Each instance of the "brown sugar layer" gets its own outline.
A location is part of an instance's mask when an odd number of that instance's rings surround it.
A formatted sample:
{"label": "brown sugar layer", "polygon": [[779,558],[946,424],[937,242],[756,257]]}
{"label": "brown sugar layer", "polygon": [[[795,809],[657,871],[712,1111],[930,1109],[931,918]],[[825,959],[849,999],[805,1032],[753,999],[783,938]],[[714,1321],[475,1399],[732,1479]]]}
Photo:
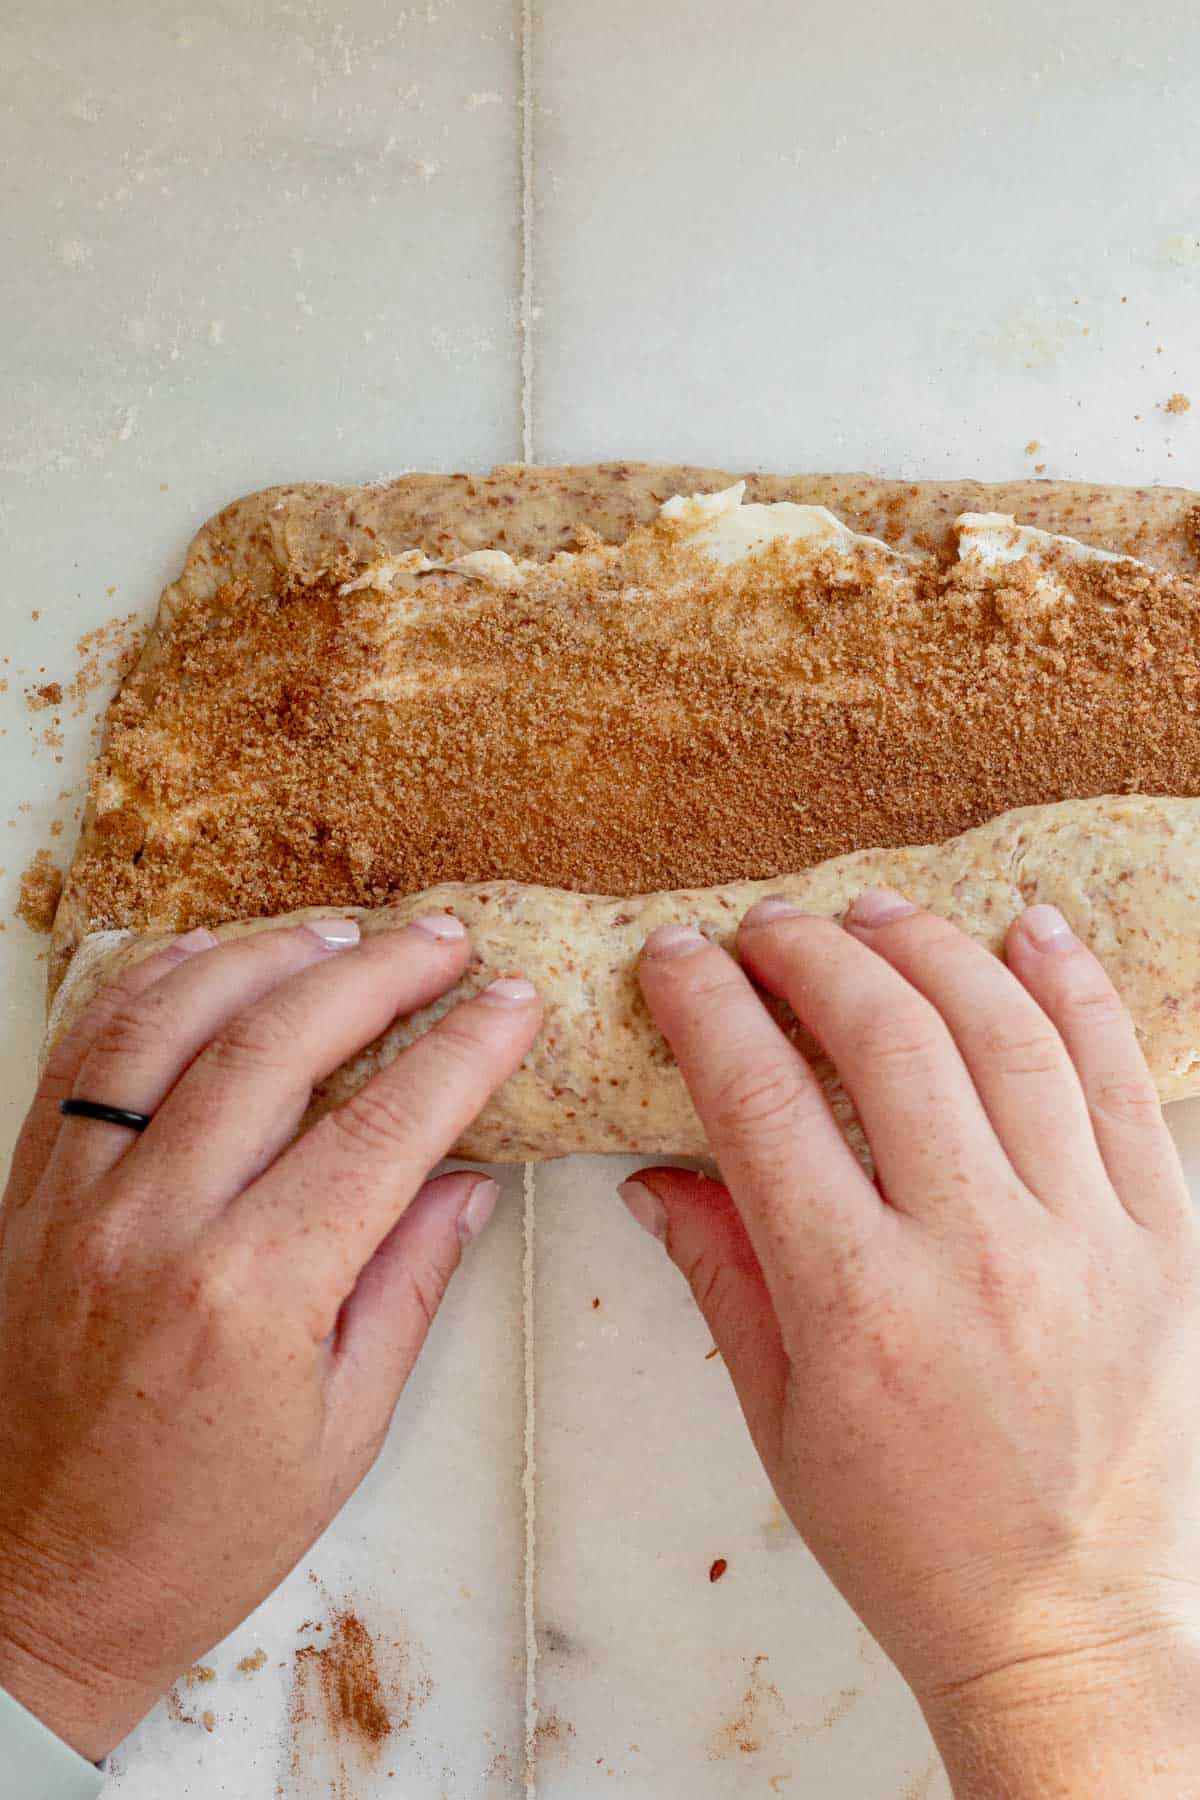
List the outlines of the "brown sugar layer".
{"label": "brown sugar layer", "polygon": [[[57,928],[60,968],[83,931],[103,926],[190,926],[320,905],[378,906],[439,882],[503,879],[621,895],[771,876],[859,848],[937,842],[1016,806],[1116,792],[1200,794],[1200,613],[1193,495],[1113,504],[1113,491],[1024,482],[986,490],[971,482],[923,488],[856,477],[756,478],[745,497],[821,502],[857,528],[929,553],[901,560],[863,547],[843,560],[778,547],[746,564],[714,566],[655,518],[661,498],[726,483],[720,472],[613,465],[603,470],[498,471],[492,478],[410,477],[382,489],[280,489],[229,508],[196,541],[182,580],[165,594],[158,628],[112,709],[81,845]],[[952,560],[951,519],[966,508],[1016,510],[1020,519],[1157,563],[1056,561],[1053,600],[1029,559],[986,573]],[[448,573],[398,577],[387,590],[342,588],[380,556],[416,546],[434,555],[490,546],[545,559],[571,541],[585,553],[528,567],[516,589]]]}

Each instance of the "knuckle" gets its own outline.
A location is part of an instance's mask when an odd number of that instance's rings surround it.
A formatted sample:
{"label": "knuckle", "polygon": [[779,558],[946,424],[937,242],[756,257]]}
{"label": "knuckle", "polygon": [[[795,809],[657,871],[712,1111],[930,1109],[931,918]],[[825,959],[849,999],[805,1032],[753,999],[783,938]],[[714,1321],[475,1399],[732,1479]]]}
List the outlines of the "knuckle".
{"label": "knuckle", "polygon": [[408,1141],[418,1132],[421,1123],[416,1107],[403,1090],[390,1083],[370,1083],[328,1116],[323,1125],[353,1153],[372,1153],[382,1150],[391,1150]]}
{"label": "knuckle", "polygon": [[169,1025],[170,1010],[161,994],[152,989],[139,996],[128,994],[116,997],[105,1023],[99,1031],[91,1055],[105,1059],[139,1061],[159,1050]]}
{"label": "knuckle", "polygon": [[1066,993],[1063,998],[1064,1012],[1086,1029],[1104,1028],[1118,1023],[1125,1018],[1125,1008],[1115,989],[1107,983],[1086,985]]}
{"label": "knuckle", "polygon": [[658,965],[674,982],[678,991],[685,995],[689,1006],[705,1006],[727,996],[736,977],[726,961],[707,952],[700,952],[694,956]]}
{"label": "knuckle", "polygon": [[489,1054],[486,1043],[469,1014],[463,1015],[463,1009],[456,1008],[439,1022],[431,1034],[431,1042],[441,1065],[453,1077],[473,1077]]}
{"label": "knuckle", "polygon": [[76,1237],[70,1248],[70,1264],[74,1277],[84,1289],[94,1294],[110,1292],[120,1284],[125,1274],[127,1251],[124,1235],[109,1222],[97,1220]]}
{"label": "knuckle", "polygon": [[300,1022],[289,1007],[276,996],[269,1007],[252,1008],[231,1018],[212,1039],[203,1054],[205,1062],[218,1073],[238,1075],[277,1069],[294,1061],[296,1046],[300,1036]]}
{"label": "knuckle", "polygon": [[709,1321],[734,1317],[738,1302],[738,1273],[730,1264],[711,1251],[702,1252],[682,1271],[696,1304],[704,1317]]}
{"label": "knuckle", "polygon": [[79,1056],[78,1040],[73,1032],[59,1039],[50,1050],[43,1065],[40,1083],[40,1089],[42,1093],[57,1100],[69,1096]]}
{"label": "knuckle", "polygon": [[1051,1030],[1034,1026],[1023,1029],[1019,1026],[991,1019],[980,1027],[980,1051],[985,1060],[1003,1073],[1017,1075],[1048,1075],[1058,1072],[1064,1066],[1065,1054],[1061,1042]]}
{"label": "knuckle", "polygon": [[408,1314],[412,1322],[411,1340],[419,1342],[428,1334],[445,1293],[450,1273],[427,1262],[401,1264],[399,1277],[401,1288],[400,1305]]}
{"label": "knuckle", "polygon": [[938,1020],[931,1006],[913,996],[915,1001],[871,1008],[862,1012],[856,1023],[853,1037],[859,1056],[866,1062],[881,1068],[898,1067],[902,1069],[927,1062],[940,1048]]}
{"label": "knuckle", "polygon": [[202,1257],[184,1258],[174,1270],[175,1299],[181,1308],[206,1322],[240,1319],[245,1310],[247,1283],[241,1257],[229,1251],[211,1250]]}
{"label": "knuckle", "polygon": [[1093,1116],[1124,1126],[1160,1128],[1162,1124],[1162,1108],[1157,1092],[1149,1078],[1133,1076],[1126,1078],[1114,1078],[1103,1081],[1094,1088],[1089,1098],[1090,1110]]}
{"label": "knuckle", "polygon": [[801,1105],[802,1088],[794,1075],[785,1070],[748,1064],[734,1070],[719,1086],[713,1098],[711,1116],[715,1132],[727,1139],[739,1140],[787,1130],[795,1125]]}

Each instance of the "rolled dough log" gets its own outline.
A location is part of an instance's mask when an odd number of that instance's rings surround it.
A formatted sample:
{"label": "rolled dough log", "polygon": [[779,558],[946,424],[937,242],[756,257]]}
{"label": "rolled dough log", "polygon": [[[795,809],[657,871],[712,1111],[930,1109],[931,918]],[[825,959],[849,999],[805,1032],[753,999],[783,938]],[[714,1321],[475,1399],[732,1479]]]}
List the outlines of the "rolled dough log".
{"label": "rolled dough log", "polygon": [[[546,1023],[533,1052],[455,1148],[460,1156],[492,1161],[546,1159],[582,1151],[704,1155],[708,1146],[677,1067],[646,1011],[635,977],[635,962],[648,931],[668,921],[693,921],[727,947],[744,912],[766,893],[784,893],[813,913],[837,917],[866,885],[889,885],[957,924],[997,953],[1011,919],[1033,902],[1056,903],[1104,963],[1131,1012],[1163,1101],[1200,1093],[1200,799],[1109,797],[1018,809],[935,847],[857,851],[787,878],[627,898],[607,898],[508,882],[440,885],[381,910],[353,912],[367,933],[396,927],[429,910],[452,910],[470,927],[474,956],[465,981],[435,1005],[396,1025],[327,1080],[315,1095],[307,1122],[353,1093],[459,999],[500,975],[522,973],[536,982],[546,1001]],[[54,1002],[47,1041],[60,1037],[104,984],[163,940],[163,933],[103,932],[85,939]],[[217,929],[225,939],[330,913],[315,907],[280,918],[235,922]],[[829,1065],[815,1052],[820,1072],[847,1124],[850,1112]],[[780,1021],[803,1043],[795,1018],[779,1008]]]}

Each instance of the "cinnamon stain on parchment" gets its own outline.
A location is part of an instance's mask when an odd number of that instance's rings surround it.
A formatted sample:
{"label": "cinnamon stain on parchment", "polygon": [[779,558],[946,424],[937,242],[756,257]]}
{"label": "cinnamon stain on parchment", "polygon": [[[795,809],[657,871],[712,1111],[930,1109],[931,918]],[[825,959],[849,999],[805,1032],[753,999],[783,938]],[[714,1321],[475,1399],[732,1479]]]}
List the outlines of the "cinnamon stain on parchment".
{"label": "cinnamon stain on parchment", "polygon": [[745,1689],[729,1716],[710,1737],[707,1749],[710,1762],[778,1750],[799,1740],[813,1738],[833,1729],[848,1714],[862,1697],[863,1689],[858,1685],[841,1688],[820,1701],[821,1712],[814,1720],[799,1720],[791,1713],[778,1688],[766,1674],[769,1658],[760,1652],[751,1659]]}
{"label": "cinnamon stain on parchment", "polygon": [[370,1773],[394,1773],[381,1767],[387,1745],[411,1726],[412,1717],[431,1695],[433,1683],[415,1668],[414,1648],[400,1639],[373,1634],[351,1605],[331,1603],[328,1622],[309,1621],[306,1628],[323,1634],[320,1642],[303,1644],[295,1651],[288,1715],[288,1758],[294,1793],[328,1796],[330,1800],[357,1800]]}
{"label": "cinnamon stain on parchment", "polygon": [[566,1753],[570,1740],[576,1736],[575,1727],[555,1710],[551,1709],[540,1716],[532,1734],[532,1747],[534,1757],[538,1762],[557,1753]]}
{"label": "cinnamon stain on parchment", "polygon": [[713,1733],[709,1743],[709,1760],[720,1760],[740,1754],[751,1755],[763,1750],[765,1738],[776,1728],[789,1729],[790,1719],[778,1689],[765,1675],[768,1656],[760,1654],[753,1657],[745,1690],[728,1719]]}

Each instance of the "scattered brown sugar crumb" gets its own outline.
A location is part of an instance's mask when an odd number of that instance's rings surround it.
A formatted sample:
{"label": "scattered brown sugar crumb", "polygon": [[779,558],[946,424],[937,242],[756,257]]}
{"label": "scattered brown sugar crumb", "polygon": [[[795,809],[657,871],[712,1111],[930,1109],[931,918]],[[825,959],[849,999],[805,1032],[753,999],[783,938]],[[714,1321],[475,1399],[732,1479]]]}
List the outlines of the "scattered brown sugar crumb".
{"label": "scattered brown sugar crumb", "polygon": [[64,823],[62,819],[55,819],[51,821],[49,828],[51,836],[55,837],[60,836],[64,828]]}
{"label": "scattered brown sugar crumb", "polygon": [[87,700],[93,693],[128,674],[134,664],[143,635],[137,614],[132,612],[107,622],[80,637],[76,645],[79,667],[75,677],[65,686],[65,698],[72,703],[72,716],[81,718],[87,709]]}
{"label": "scattered brown sugar crumb", "polygon": [[34,931],[47,934],[51,929],[63,885],[63,874],[55,865],[48,850],[39,849],[21,876],[16,913]]}
{"label": "scattered brown sugar crumb", "polygon": [[183,1678],[188,1688],[213,1682],[216,1678],[216,1671],[212,1667],[204,1665],[195,1665],[186,1672]]}
{"label": "scattered brown sugar crumb", "polygon": [[37,712],[53,706],[61,706],[63,699],[63,689],[61,683],[54,681],[26,690],[26,704],[31,712]]}
{"label": "scattered brown sugar crumb", "polygon": [[337,1737],[346,1737],[376,1756],[392,1731],[392,1721],[377,1662],[375,1645],[368,1631],[354,1613],[343,1611],[335,1615],[331,1640],[323,1646],[303,1646],[295,1655],[296,1676],[292,1702],[293,1728],[318,1700],[328,1729]]}
{"label": "scattered brown sugar crumb", "polygon": [[206,1732],[211,1733],[214,1731],[216,1722],[215,1714],[212,1710],[207,1709],[202,1713],[201,1722]]}
{"label": "scattered brown sugar crumb", "polygon": [[41,615],[39,609],[33,609],[31,613],[31,619],[34,621],[38,621]]}
{"label": "scattered brown sugar crumb", "polygon": [[705,1360],[711,1360],[715,1358],[719,1355],[719,1348],[715,1344],[710,1350],[705,1353]]}
{"label": "scattered brown sugar crumb", "polygon": [[1192,404],[1190,397],[1181,392],[1176,392],[1170,396],[1164,405],[1164,409],[1168,414],[1181,415],[1191,410]]}
{"label": "scattered brown sugar crumb", "polygon": [[709,1583],[714,1583],[720,1580],[728,1568],[727,1558],[719,1557],[712,1562],[709,1571]]}
{"label": "scattered brown sugar crumb", "polygon": [[554,1708],[541,1715],[533,1732],[530,1747],[533,1759],[543,1759],[553,1752],[566,1752],[570,1739],[576,1737],[576,1730],[572,1723],[561,1716]]}
{"label": "scattered brown sugar crumb", "polygon": [[268,1659],[266,1651],[261,1647],[255,1653],[239,1660],[237,1667],[240,1672],[249,1675],[256,1673],[264,1667]]}
{"label": "scattered brown sugar crumb", "polygon": [[1030,439],[1025,446],[1024,453],[1028,456],[1036,454],[1041,448],[1040,440],[1034,439]]}
{"label": "scattered brown sugar crumb", "polygon": [[591,1304],[593,1310],[598,1310],[601,1305],[601,1301],[599,1297],[593,1297]]}
{"label": "scattered brown sugar crumb", "polygon": [[1034,465],[1034,473],[1041,474],[1046,471],[1047,465],[1046,463],[1039,463]]}

